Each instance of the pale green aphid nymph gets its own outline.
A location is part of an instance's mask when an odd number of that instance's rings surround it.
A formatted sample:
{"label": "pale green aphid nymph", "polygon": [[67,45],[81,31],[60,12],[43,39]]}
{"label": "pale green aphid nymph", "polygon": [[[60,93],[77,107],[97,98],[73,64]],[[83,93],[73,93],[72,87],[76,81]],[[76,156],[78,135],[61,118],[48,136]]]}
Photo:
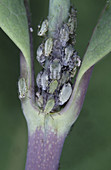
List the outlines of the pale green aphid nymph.
{"label": "pale green aphid nymph", "polygon": [[62,105],[66,102],[67,102],[70,97],[72,93],[72,88],[70,83],[66,83],[68,84],[64,84],[61,90],[59,95],[59,99],[60,103],[58,104]]}
{"label": "pale green aphid nymph", "polygon": [[55,102],[54,98],[50,98],[50,100],[49,98],[45,106],[44,113],[46,113],[46,114],[51,112],[55,104]]}
{"label": "pale green aphid nymph", "polygon": [[60,30],[60,40],[62,44],[63,47],[65,47],[67,42],[68,42],[69,38],[69,30],[67,24],[64,24]]}
{"label": "pale green aphid nymph", "polygon": [[48,85],[48,74],[45,72],[44,71],[41,77],[41,86],[43,90],[47,90],[46,89]]}
{"label": "pale green aphid nymph", "polygon": [[52,38],[48,38],[45,43],[44,54],[44,55],[48,57],[50,54],[52,50],[53,44],[53,42]]}
{"label": "pale green aphid nymph", "polygon": [[28,89],[25,78],[20,78],[18,82],[19,98],[20,99],[24,99],[25,98],[28,91]]}
{"label": "pale green aphid nymph", "polygon": [[36,80],[38,87],[44,89],[42,90],[46,90],[46,89],[48,85],[48,74],[45,72],[40,71],[42,72],[38,73],[37,79]]}
{"label": "pale green aphid nymph", "polygon": [[67,66],[69,61],[70,61],[71,56],[73,55],[74,49],[72,46],[73,45],[70,45],[66,47],[65,50],[65,56],[63,58],[63,63],[66,67]]}
{"label": "pale green aphid nymph", "polygon": [[70,14],[69,17],[67,25],[68,24],[70,34],[73,34],[77,26],[77,16],[76,18],[77,11],[75,9],[71,8]]}
{"label": "pale green aphid nymph", "polygon": [[58,81],[56,80],[52,80],[49,85],[49,93],[53,94],[57,88],[58,84]]}
{"label": "pale green aphid nymph", "polygon": [[39,63],[43,63],[45,61],[44,50],[44,45],[42,44],[38,47],[37,52],[37,57],[36,57],[39,62]]}
{"label": "pale green aphid nymph", "polygon": [[38,32],[38,36],[44,36],[48,30],[48,20],[46,20],[48,19],[44,20],[40,28],[40,31]]}
{"label": "pale green aphid nymph", "polygon": [[41,95],[37,92],[36,93],[37,98],[36,99],[37,104],[41,109],[43,106],[43,96]]}
{"label": "pale green aphid nymph", "polygon": [[61,67],[60,60],[58,59],[54,59],[52,63],[50,65],[50,79],[55,79],[59,80],[61,75],[60,76],[61,71]]}

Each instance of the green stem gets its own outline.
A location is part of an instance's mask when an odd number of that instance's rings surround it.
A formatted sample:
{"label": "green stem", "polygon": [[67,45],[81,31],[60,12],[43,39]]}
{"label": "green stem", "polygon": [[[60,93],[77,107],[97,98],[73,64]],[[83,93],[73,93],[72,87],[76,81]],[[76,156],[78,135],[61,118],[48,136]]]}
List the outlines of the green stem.
{"label": "green stem", "polygon": [[68,16],[68,14],[70,6],[70,0],[50,0],[49,7],[49,35],[53,37],[55,37],[55,33],[57,32],[58,28],[60,28],[63,22],[67,20]]}

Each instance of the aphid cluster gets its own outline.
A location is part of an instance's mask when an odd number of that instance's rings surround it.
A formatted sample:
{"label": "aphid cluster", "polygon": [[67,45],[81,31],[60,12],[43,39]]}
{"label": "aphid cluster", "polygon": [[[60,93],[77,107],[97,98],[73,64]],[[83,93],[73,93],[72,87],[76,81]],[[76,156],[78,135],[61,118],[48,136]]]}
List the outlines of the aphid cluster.
{"label": "aphid cluster", "polygon": [[36,93],[37,99],[37,103],[40,108],[44,110],[45,113],[47,113],[55,111],[59,108],[59,106],[63,105],[67,102],[70,97],[72,93],[72,89],[71,80],[74,76],[78,67],[80,67],[81,63],[80,57],[78,55],[74,48],[75,42],[75,32],[77,24],[76,17],[76,11],[75,9],[71,7],[67,23],[63,23],[60,29],[59,27],[53,38],[51,37],[46,36],[46,34],[48,30],[48,20],[43,21],[43,22],[38,33],[39,36],[45,36],[45,39],[42,44],[38,47],[37,52],[37,58],[38,62],[42,65],[43,69],[42,70],[37,76],[36,80],[38,89],[38,92]]}

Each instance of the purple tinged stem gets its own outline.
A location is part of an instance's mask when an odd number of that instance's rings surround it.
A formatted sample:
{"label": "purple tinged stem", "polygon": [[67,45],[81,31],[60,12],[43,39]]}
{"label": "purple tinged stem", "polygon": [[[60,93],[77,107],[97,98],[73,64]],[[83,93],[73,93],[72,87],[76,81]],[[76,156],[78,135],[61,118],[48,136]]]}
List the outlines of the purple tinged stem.
{"label": "purple tinged stem", "polygon": [[[24,170],[57,170],[58,168],[60,157],[62,149],[66,135],[64,132],[63,135],[59,136],[58,137],[58,133],[56,131],[52,131],[52,128],[46,130],[39,128],[36,129],[36,130],[33,134],[29,135],[28,140],[28,150],[27,154],[26,169]],[[92,74],[93,66],[91,66],[84,74],[80,80],[79,82],[75,82],[75,84],[72,96],[71,97],[65,108],[63,110],[62,109],[60,115],[62,116],[61,114],[66,114],[70,116],[73,113],[74,118],[75,119],[70,121],[69,129],[70,128],[77,118],[81,110],[84,100],[88,86],[91,75]],[[28,82],[31,83],[31,96],[34,100],[34,78],[33,59],[33,54],[32,37],[31,33],[29,30],[30,39],[31,59],[31,72],[28,78],[31,78],[31,81]],[[22,73],[26,72],[27,74],[28,67],[27,69],[25,61],[23,61],[23,57],[21,54],[21,67],[23,72]],[[30,17],[28,9],[28,4],[27,0],[24,0],[25,5],[28,19],[29,26],[30,28]],[[53,0],[49,1],[53,4],[54,2]],[[54,23],[54,28],[56,25],[54,21]],[[23,67],[23,62],[24,64],[25,67]],[[26,71],[23,70],[26,69]]]}
{"label": "purple tinged stem", "polygon": [[[28,136],[28,146],[27,155],[26,166],[25,170],[56,170],[58,169],[60,157],[62,149],[66,135],[64,133],[62,136],[58,136],[57,132],[56,131],[52,131],[52,128],[48,129],[47,131],[43,129],[39,128],[37,128],[35,132],[32,134]],[[30,41],[31,60],[31,70],[28,68],[24,57],[22,53],[21,54],[20,60],[21,72],[21,76],[24,76],[28,81],[29,82],[28,87],[31,87],[30,90],[32,100],[34,95],[34,90],[31,89],[34,89],[34,76],[33,59],[33,55],[32,36],[30,31],[29,31]],[[29,30],[30,30],[30,17],[29,13],[28,4],[27,0],[24,0],[24,4],[25,4],[28,21],[29,26]]]}
{"label": "purple tinged stem", "polygon": [[[27,157],[26,166],[25,170],[56,170],[58,169],[60,157],[66,134],[61,135],[63,136],[58,136],[57,131],[52,131],[51,127],[50,130],[48,127],[47,131],[40,128],[37,128],[35,132],[32,134],[28,136],[28,146]],[[81,80],[78,85],[79,86],[73,87],[75,88],[73,92],[72,96],[66,107],[60,112],[65,114],[65,111],[68,115],[69,113],[69,109],[71,112],[75,112],[75,121],[78,116],[82,107],[85,96],[87,89],[89,81],[93,68],[92,66],[83,76]],[[30,39],[31,59],[31,75],[30,74],[29,78],[31,77],[31,89],[34,89],[34,77],[33,58],[33,54],[32,37],[31,33],[29,30]],[[29,26],[30,28],[30,17],[28,8],[28,4],[27,0],[24,0],[25,5],[28,19]],[[22,73],[27,72],[26,62],[25,64],[25,62],[22,55],[21,56],[21,68],[23,69],[25,68],[26,69],[26,71],[20,72]],[[35,90],[31,90],[31,95],[33,98],[34,91]],[[72,105],[72,104],[74,100],[74,105]],[[23,67],[23,62],[24,64],[25,67],[24,67]],[[76,110],[73,109],[77,108],[76,109]],[[79,96],[78,94],[79,92]]]}
{"label": "purple tinged stem", "polygon": [[50,128],[47,132],[43,132],[43,131],[40,127],[39,129],[35,129],[37,130],[30,136],[29,135],[28,148],[27,158],[26,165],[26,169],[24,170],[58,170],[59,162],[62,149],[65,137],[66,137],[65,135],[60,137],[57,136],[57,132],[52,132]]}
{"label": "purple tinged stem", "polygon": [[60,114],[66,114],[73,113],[74,115],[74,119],[72,121],[72,126],[74,122],[75,122],[79,115],[82,108],[85,97],[89,83],[92,73],[94,66],[91,66],[93,67],[89,67],[91,68],[85,72],[80,81],[79,84],[76,84],[76,81],[75,84],[74,88],[73,93],[68,103],[64,109],[62,109]]}
{"label": "purple tinged stem", "polygon": [[78,108],[77,117],[78,117],[80,112],[82,108],[85,97],[89,83],[92,73],[94,66],[91,67],[91,68],[87,70],[85,74],[83,76],[78,87],[78,88],[80,92],[80,96],[78,95],[75,100],[75,102]]}

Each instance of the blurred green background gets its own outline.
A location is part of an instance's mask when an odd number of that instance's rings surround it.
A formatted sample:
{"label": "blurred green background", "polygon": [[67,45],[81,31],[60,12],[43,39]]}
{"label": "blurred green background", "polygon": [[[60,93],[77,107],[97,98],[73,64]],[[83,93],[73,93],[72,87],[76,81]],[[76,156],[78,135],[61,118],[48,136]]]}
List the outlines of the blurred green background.
{"label": "blurred green background", "polygon": [[[111,54],[110,54],[94,66],[95,67],[92,75],[87,93],[83,107],[80,115],[73,127],[65,142],[61,158],[60,165],[60,169],[63,170],[111,170]],[[1,29],[0,32],[0,170],[24,170],[25,164],[27,144],[27,126],[24,117],[22,113],[20,102],[18,98],[18,94],[17,83],[19,76],[19,50],[13,43],[4,33]],[[99,16],[105,4],[105,0],[72,0],[71,2],[74,4],[78,11],[78,20],[77,39],[76,48],[82,58],[83,57],[89,40],[91,36],[93,29],[97,22]],[[40,44],[41,40],[36,36],[37,32],[37,25],[47,16],[48,12],[48,0],[32,0],[31,3],[31,8],[32,26],[34,30],[33,34],[34,38],[34,53],[36,57],[36,47]],[[36,65],[38,64],[35,59],[35,67],[36,73],[41,68]]]}

